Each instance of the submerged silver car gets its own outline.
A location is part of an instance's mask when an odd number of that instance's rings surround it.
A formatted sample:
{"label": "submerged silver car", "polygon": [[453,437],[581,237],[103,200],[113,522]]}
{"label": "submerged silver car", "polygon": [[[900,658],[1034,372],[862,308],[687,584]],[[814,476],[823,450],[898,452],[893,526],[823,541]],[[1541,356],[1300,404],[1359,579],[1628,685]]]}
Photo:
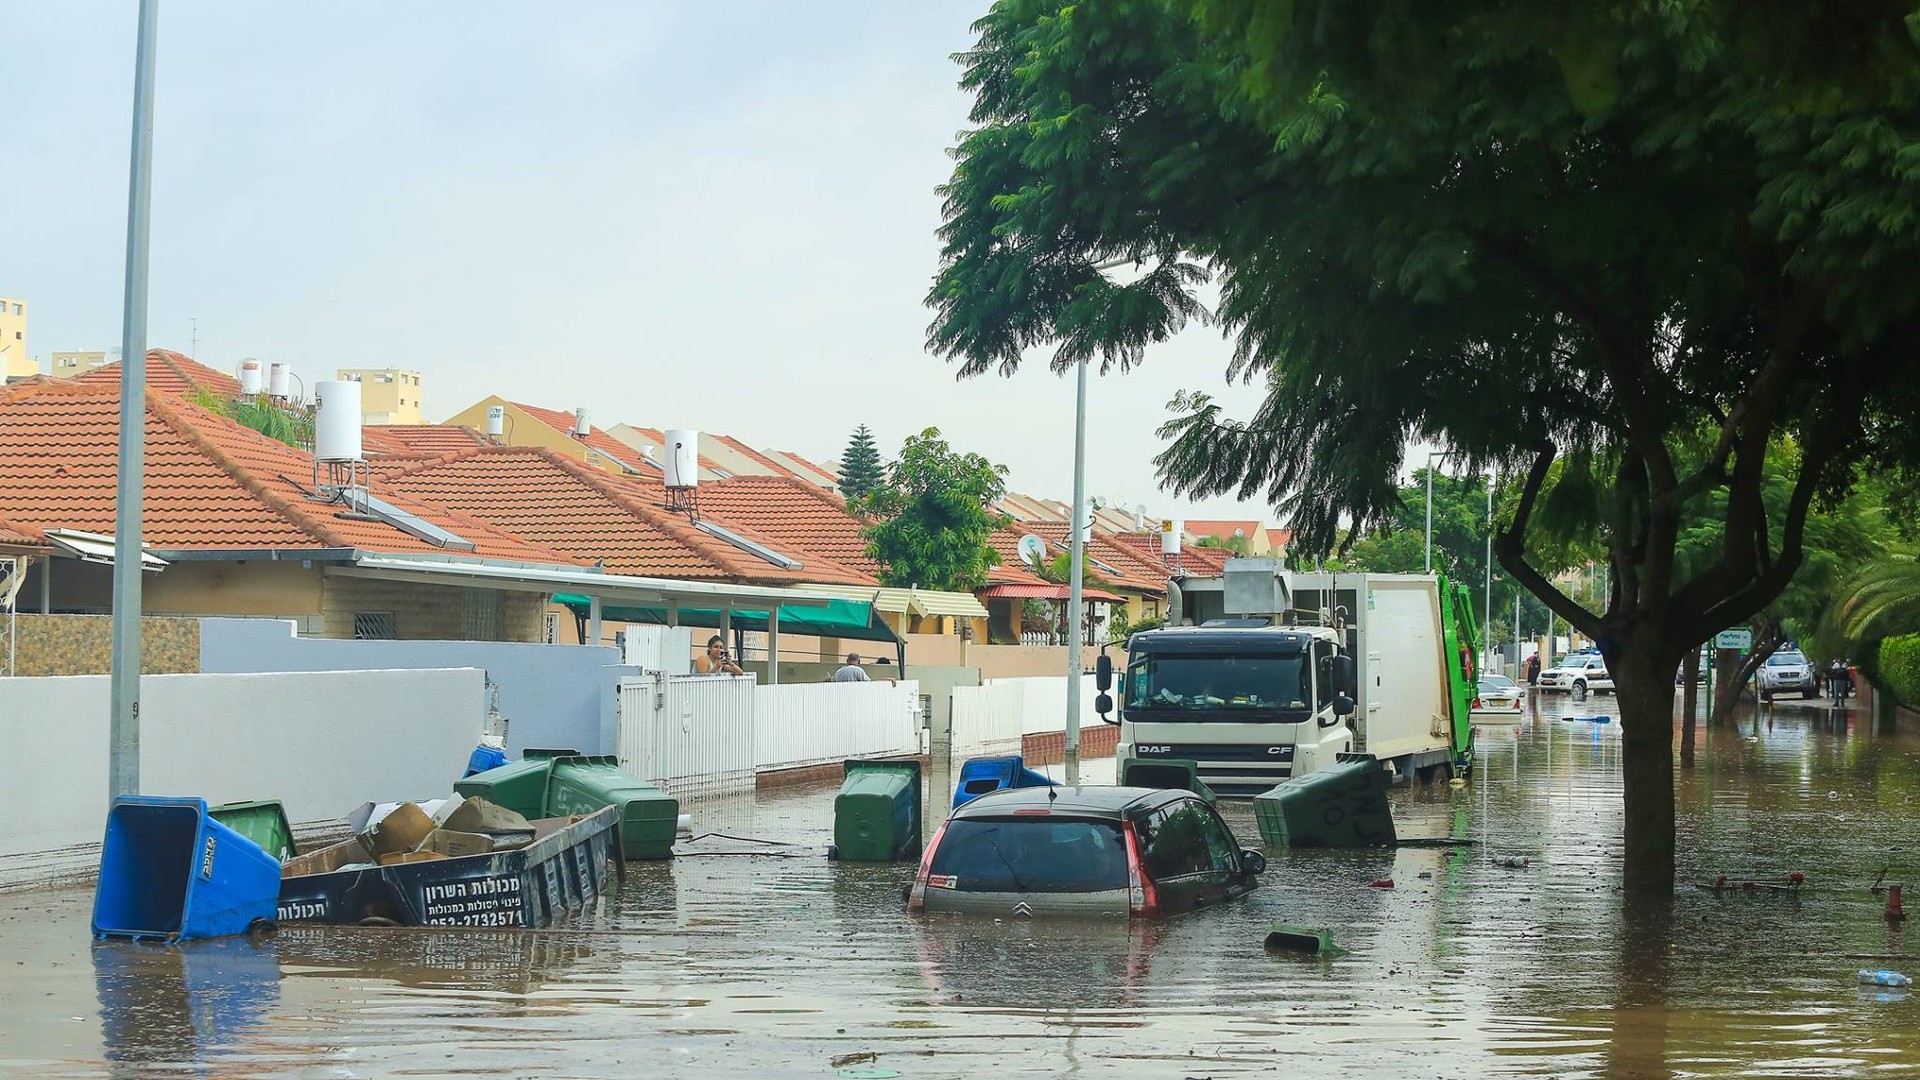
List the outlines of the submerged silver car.
{"label": "submerged silver car", "polygon": [[1032,787],[997,791],[964,804],[939,830],[928,845],[909,895],[909,910],[967,912],[1019,919],[1055,915],[1130,918],[1179,913],[1251,892],[1266,861],[1259,851],[1241,850],[1227,825],[1204,799],[1185,790],[1120,787]]}
{"label": "submerged silver car", "polygon": [[1769,656],[1758,672],[1758,686],[1762,700],[1770,700],[1777,693],[1799,692],[1803,698],[1809,699],[1817,696],[1819,692],[1818,680],[1807,658],[1797,650],[1782,649]]}

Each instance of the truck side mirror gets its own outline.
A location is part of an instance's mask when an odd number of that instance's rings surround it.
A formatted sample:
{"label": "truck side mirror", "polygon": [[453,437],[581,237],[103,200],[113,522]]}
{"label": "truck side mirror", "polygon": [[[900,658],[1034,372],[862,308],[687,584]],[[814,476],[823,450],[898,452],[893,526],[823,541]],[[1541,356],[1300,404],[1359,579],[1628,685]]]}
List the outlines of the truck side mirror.
{"label": "truck side mirror", "polygon": [[1111,657],[1103,652],[1096,657],[1095,680],[1096,688],[1103,693],[1111,689],[1113,681],[1113,666]]}
{"label": "truck side mirror", "polygon": [[1331,705],[1333,715],[1344,718],[1352,715],[1356,710],[1356,703],[1354,699],[1342,690],[1333,697]]}
{"label": "truck side mirror", "polygon": [[1342,653],[1332,656],[1330,667],[1332,686],[1336,693],[1349,698],[1348,713],[1353,709],[1351,698],[1357,691],[1357,670],[1354,658],[1349,654]]}

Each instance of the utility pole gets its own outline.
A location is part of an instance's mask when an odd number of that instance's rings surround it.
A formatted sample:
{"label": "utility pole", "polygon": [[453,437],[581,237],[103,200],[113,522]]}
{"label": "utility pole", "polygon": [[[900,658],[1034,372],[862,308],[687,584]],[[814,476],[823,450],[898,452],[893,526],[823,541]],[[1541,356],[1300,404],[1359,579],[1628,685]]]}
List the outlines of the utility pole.
{"label": "utility pole", "polygon": [[[1491,632],[1492,617],[1491,600],[1492,538],[1494,526],[1493,515],[1493,492],[1494,476],[1489,474],[1487,485],[1487,532],[1485,562],[1485,649],[1490,653],[1492,649]],[[1518,646],[1516,635],[1516,659]]]}
{"label": "utility pole", "polygon": [[111,617],[112,631],[110,693],[109,798],[136,794],[140,791],[139,684],[141,668],[142,579],[144,558],[142,506],[144,473],[145,379],[154,72],[158,0],[140,0],[131,144],[129,204],[124,292],[120,418]]}

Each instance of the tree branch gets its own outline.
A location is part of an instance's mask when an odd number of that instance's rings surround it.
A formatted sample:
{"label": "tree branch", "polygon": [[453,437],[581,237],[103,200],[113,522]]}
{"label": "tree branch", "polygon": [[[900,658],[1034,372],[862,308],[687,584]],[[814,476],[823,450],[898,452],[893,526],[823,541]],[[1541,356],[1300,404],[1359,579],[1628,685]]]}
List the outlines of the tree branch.
{"label": "tree branch", "polygon": [[1584,634],[1597,639],[1600,620],[1562,592],[1525,560],[1525,535],[1544,482],[1558,451],[1550,441],[1543,441],[1539,447],[1524,484],[1512,523],[1498,534],[1495,544],[1496,552],[1502,565],[1517,581],[1545,603],[1548,608]]}

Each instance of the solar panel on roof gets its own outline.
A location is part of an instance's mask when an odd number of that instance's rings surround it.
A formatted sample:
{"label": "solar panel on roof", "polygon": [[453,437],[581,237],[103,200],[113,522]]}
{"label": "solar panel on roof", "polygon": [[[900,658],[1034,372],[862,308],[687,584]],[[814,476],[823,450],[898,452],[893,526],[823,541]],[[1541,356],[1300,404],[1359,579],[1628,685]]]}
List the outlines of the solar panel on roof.
{"label": "solar panel on roof", "polygon": [[370,516],[424,541],[445,549],[471,551],[476,549],[474,542],[396,506],[361,488],[346,488],[341,490],[341,494],[353,512]]}
{"label": "solar panel on roof", "polygon": [[710,521],[702,520],[694,522],[695,527],[761,559],[771,564],[787,570],[797,570],[802,568],[803,564]]}

